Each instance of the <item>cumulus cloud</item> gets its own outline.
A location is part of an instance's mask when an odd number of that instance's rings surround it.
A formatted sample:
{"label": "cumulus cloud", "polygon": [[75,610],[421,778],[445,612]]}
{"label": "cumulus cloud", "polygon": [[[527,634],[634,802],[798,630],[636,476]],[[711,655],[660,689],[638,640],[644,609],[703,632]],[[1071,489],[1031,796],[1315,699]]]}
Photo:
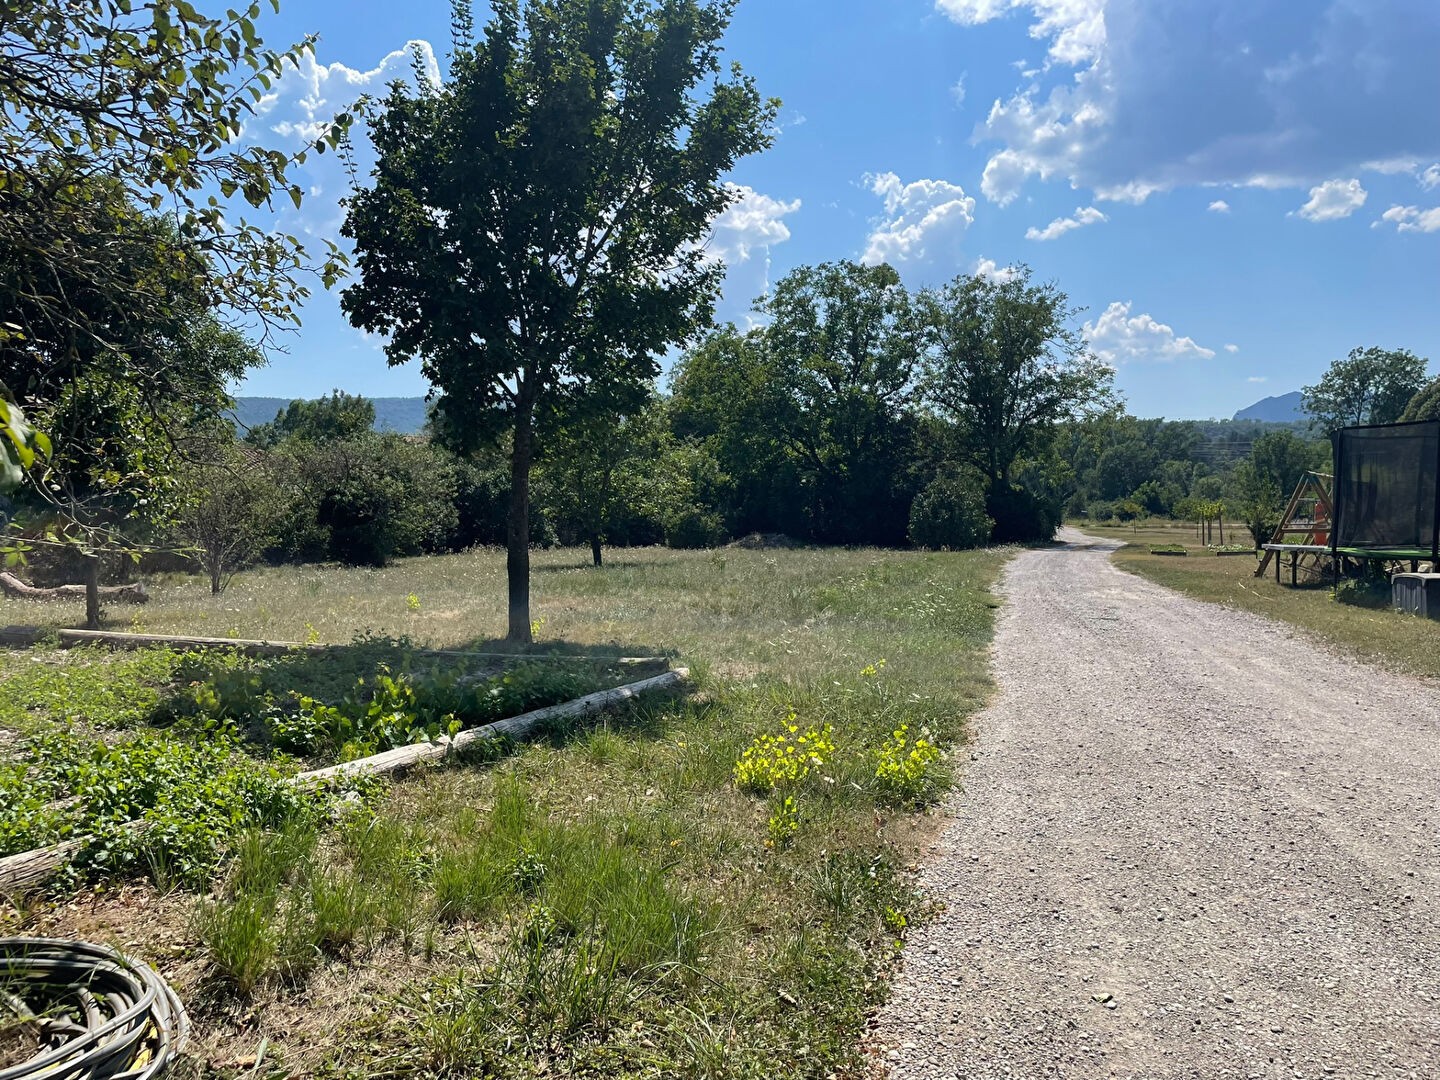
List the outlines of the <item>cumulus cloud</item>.
{"label": "cumulus cloud", "polygon": [[1178,336],[1171,326],[1157,321],[1149,314],[1131,315],[1132,303],[1116,301],[1110,304],[1097,321],[1084,323],[1083,332],[1091,347],[1099,358],[1112,365],[1145,361],[1168,362],[1184,359],[1213,359],[1216,353],[1199,345],[1191,338]]}
{"label": "cumulus cloud", "polygon": [[1211,212],[1226,214],[1230,212],[1231,208],[1229,204],[1224,200],[1216,200],[1211,202],[1207,208]]}
{"label": "cumulus cloud", "polygon": [[757,252],[767,258],[771,247],[790,240],[791,233],[783,218],[801,209],[801,200],[785,201],[760,193],[749,187],[731,184],[730,189],[738,198],[715,222],[708,251],[713,258],[733,265],[749,261]]}
{"label": "cumulus cloud", "polygon": [[972,274],[1000,284],[1011,280],[1019,273],[1014,266],[999,266],[994,260],[982,257],[976,261],[972,270]]}
{"label": "cumulus cloud", "polygon": [[974,219],[975,199],[967,195],[961,187],[943,180],[923,179],[906,184],[894,172],[868,174],[862,179],[869,190],[884,201],[884,215],[871,232],[861,261],[868,265],[916,263],[954,252]]}
{"label": "cumulus cloud", "polygon": [[1077,208],[1073,217],[1057,218],[1044,228],[1030,227],[1025,234],[1026,239],[1034,241],[1048,241],[1056,239],[1068,232],[1090,225],[1108,221],[1108,217],[1096,208],[1092,207]]}
{"label": "cumulus cloud", "polygon": [[1419,161],[1440,159],[1440,109],[1416,109],[1415,102],[1440,100],[1440,4],[1373,4],[1350,0],[1316,0],[1299,19],[1290,0],[936,0],[936,8],[964,26],[979,24],[1014,13],[1029,20],[1029,33],[1046,46],[1046,63],[1013,95],[996,100],[976,136],[993,144],[981,188],[987,198],[1002,204],[1015,198],[1028,178],[1061,179],[1106,199],[1141,200],[1156,192],[1205,183],[1301,188],[1386,165],[1413,170]]}
{"label": "cumulus cloud", "polygon": [[1241,348],[1236,344],[1228,343],[1224,345],[1225,351],[1231,354],[1235,354],[1239,352]]}
{"label": "cumulus cloud", "polygon": [[1373,223],[1372,228],[1382,227],[1385,223],[1394,224],[1398,232],[1413,232],[1432,233],[1440,230],[1440,207],[1422,209],[1416,206],[1408,206],[1394,205],[1383,213],[1380,220]]}
{"label": "cumulus cloud", "polygon": [[936,7],[961,25],[979,25],[1020,9],[1032,9],[1036,21],[1029,30],[1032,38],[1049,41],[1048,54],[1051,61],[1074,66],[1094,59],[1103,48],[1106,39],[1105,0],[937,0]]}
{"label": "cumulus cloud", "polygon": [[1430,165],[1420,173],[1418,179],[1422,188],[1426,190],[1431,190],[1440,185],[1440,163],[1436,163]]}
{"label": "cumulus cloud", "polygon": [[1310,198],[1297,212],[1302,218],[1314,222],[1332,221],[1348,217],[1365,204],[1368,195],[1358,179],[1343,180],[1333,179],[1311,188],[1309,193]]}
{"label": "cumulus cloud", "polygon": [[1261,384],[1268,381],[1268,377],[1262,376],[1252,376],[1247,378],[1247,382],[1253,384]]}
{"label": "cumulus cloud", "polygon": [[[312,54],[287,68],[257,105],[256,114],[242,134],[242,140],[277,146],[298,150],[322,136],[336,116],[363,95],[378,93],[395,80],[413,81],[417,74],[432,82],[440,80],[439,64],[431,46],[423,41],[413,41],[383,57],[372,69],[358,69],[339,63],[324,63]],[[299,211],[289,205],[277,206],[277,219],[282,229],[314,238],[337,239],[343,216],[338,200],[351,189],[344,162],[339,155],[329,153],[311,156],[294,174],[309,194]],[[352,130],[353,161],[360,176],[365,178],[374,162],[374,152],[360,124]]]}
{"label": "cumulus cloud", "polygon": [[962,74],[959,79],[951,88],[951,96],[956,107],[963,106],[966,99],[967,92],[966,85],[966,75]]}
{"label": "cumulus cloud", "polygon": [[379,91],[397,79],[411,79],[418,64],[424,78],[436,84],[440,78],[439,66],[433,49],[428,42],[416,40],[385,56],[374,68],[362,71],[340,63],[324,64],[313,54],[303,56],[296,66],[287,69],[257,105],[257,115],[272,133],[300,144],[314,141],[327,129],[334,116],[364,94]]}

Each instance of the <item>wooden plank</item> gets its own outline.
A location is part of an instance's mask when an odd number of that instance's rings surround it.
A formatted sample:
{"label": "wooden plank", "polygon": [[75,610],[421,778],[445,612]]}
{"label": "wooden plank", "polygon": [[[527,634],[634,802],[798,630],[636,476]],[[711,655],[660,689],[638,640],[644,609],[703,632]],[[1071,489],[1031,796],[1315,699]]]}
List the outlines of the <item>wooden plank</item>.
{"label": "wooden plank", "polygon": [[[642,695],[676,686],[688,678],[688,668],[677,668],[660,675],[458,733],[454,740],[446,739],[394,749],[363,759],[300,774],[287,781],[293,785],[320,785],[339,778],[364,775],[390,775],[429,761],[437,761],[473,745],[504,737],[522,739],[543,724],[595,715],[635,700]],[[84,836],[47,847],[0,858],[0,894],[21,895],[52,879],[90,839]],[[136,820],[121,827],[138,832],[147,827],[147,822]]]}

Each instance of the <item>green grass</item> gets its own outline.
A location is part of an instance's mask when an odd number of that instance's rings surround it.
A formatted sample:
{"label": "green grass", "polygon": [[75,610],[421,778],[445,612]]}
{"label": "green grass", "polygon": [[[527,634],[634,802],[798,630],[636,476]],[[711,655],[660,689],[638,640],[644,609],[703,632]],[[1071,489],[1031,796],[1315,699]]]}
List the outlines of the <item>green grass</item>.
{"label": "green grass", "polygon": [[[195,960],[181,994],[196,1002],[196,1055],[231,1059],[228,1017],[241,997],[266,1048],[266,1065],[305,1075],[825,1077],[860,1073],[859,1038],[906,925],[927,915],[907,873],[938,822],[927,812],[950,783],[951,763],[921,747],[920,738],[948,753],[964,743],[966,719],[989,694],[986,656],[995,604],[989,590],[1006,552],[939,554],[823,550],[622,551],[598,572],[576,551],[537,555],[535,615],[548,648],[609,655],[672,652],[695,671],[691,694],[653,700],[580,729],[558,731],[501,759],[422,772],[384,789],[334,825],[237,835],[229,868],[210,897],[185,902],[181,931],[153,926],[161,897],[117,913],[114,931],[122,940],[168,942],[183,931]],[[503,633],[503,557],[482,551],[367,572],[309,568],[242,575],[218,602],[187,584],[162,583],[144,617],[148,631],[214,632],[222,618],[244,636],[344,641],[363,628],[447,647],[484,645]],[[803,769],[780,770],[772,791],[741,792],[733,774],[746,750],[828,727],[827,741]]]}
{"label": "green grass", "polygon": [[[1148,522],[1138,528],[1077,525],[1092,535],[1120,539],[1128,545],[1113,556],[1117,566],[1198,599],[1238,608],[1292,624],[1310,638],[1387,669],[1421,676],[1440,677],[1440,623],[1381,609],[1335,602],[1329,584],[1290,588],[1287,564],[1282,570],[1283,585],[1276,585],[1271,568],[1263,579],[1254,577],[1256,563],[1250,559],[1209,557],[1193,526]],[[1148,546],[1183,542],[1191,557],[1183,559],[1151,555]]]}

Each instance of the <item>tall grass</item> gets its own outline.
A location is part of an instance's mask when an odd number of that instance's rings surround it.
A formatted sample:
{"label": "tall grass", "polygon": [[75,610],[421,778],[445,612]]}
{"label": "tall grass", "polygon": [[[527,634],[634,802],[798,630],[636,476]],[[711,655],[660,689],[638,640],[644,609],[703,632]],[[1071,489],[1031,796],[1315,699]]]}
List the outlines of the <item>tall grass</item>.
{"label": "tall grass", "polygon": [[[613,654],[677,653],[695,672],[690,694],[645,702],[580,729],[558,731],[509,755],[416,774],[331,828],[241,837],[225,880],[196,908],[195,932],[214,969],[264,1017],[274,1007],[285,1020],[270,1049],[294,1075],[823,1077],[859,1069],[858,1038],[907,925],[926,911],[907,873],[935,823],[922,812],[943,794],[951,766],[934,762],[899,799],[877,777],[881,751],[898,729],[927,730],[942,749],[963,745],[966,719],[989,692],[986,657],[994,603],[988,589],[1005,553],[933,554],[820,550],[615,553],[603,571],[583,567],[584,552],[537,553],[535,613],[551,646]],[[194,631],[226,624],[246,636],[304,639],[307,623],[325,640],[346,641],[358,627],[453,647],[485,642],[503,631],[503,557],[482,550],[373,572],[326,568],[243,573],[218,602],[185,583],[158,586],[147,628]],[[789,729],[830,728],[833,751],[767,796],[738,790],[733,770],[747,748]],[[339,1002],[330,972],[351,968],[371,988],[364,1018],[329,1037]],[[405,603],[412,591],[423,600],[419,617]]]}

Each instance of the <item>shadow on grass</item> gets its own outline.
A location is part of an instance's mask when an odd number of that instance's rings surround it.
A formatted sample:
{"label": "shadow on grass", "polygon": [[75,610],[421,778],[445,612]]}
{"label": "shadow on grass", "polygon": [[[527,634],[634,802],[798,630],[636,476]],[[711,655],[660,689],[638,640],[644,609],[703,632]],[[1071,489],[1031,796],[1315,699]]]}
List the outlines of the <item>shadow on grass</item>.
{"label": "shadow on grass", "polygon": [[607,560],[602,566],[596,567],[591,560],[587,559],[581,562],[556,564],[537,564],[531,566],[531,573],[537,575],[590,571],[601,574],[611,570],[632,570],[655,566],[655,561],[622,560],[616,561]]}
{"label": "shadow on grass", "polygon": [[[150,725],[203,737],[218,724],[234,725],[242,739],[259,750],[285,749],[321,764],[333,764],[333,748],[325,738],[313,752],[299,751],[275,736],[308,709],[311,717],[321,711],[303,704],[303,698],[351,714],[358,726],[384,691],[385,675],[415,690],[408,704],[387,699],[375,708],[416,713],[397,722],[421,728],[437,720],[441,729],[452,716],[464,730],[657,675],[670,667],[669,660],[644,648],[614,643],[592,646],[562,640],[524,648],[502,639],[476,639],[457,651],[420,650],[404,639],[362,638],[348,645],[292,651],[273,656],[250,657],[222,648],[193,652],[179,658],[171,681],[147,719]],[[654,657],[647,663],[618,663],[629,657]]]}

